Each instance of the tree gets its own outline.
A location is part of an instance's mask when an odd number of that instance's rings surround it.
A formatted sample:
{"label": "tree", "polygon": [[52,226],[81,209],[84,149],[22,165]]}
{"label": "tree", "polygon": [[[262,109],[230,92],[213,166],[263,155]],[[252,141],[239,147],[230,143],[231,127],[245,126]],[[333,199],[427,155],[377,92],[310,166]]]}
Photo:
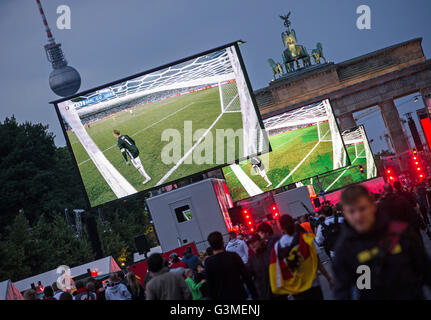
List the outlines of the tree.
{"label": "tree", "polygon": [[52,168],[57,178],[46,196],[44,204],[44,212],[55,212],[61,210],[62,212],[65,208],[72,209],[85,209],[86,205],[83,190],[81,187],[81,181],[79,175],[73,164],[69,150],[65,147],[60,147],[55,149],[55,166]]}
{"label": "tree", "polygon": [[0,260],[0,280],[9,279],[15,281],[56,268],[61,265],[66,265],[71,267],[85,263],[94,260],[94,255],[90,247],[87,235],[84,231],[82,238],[77,237],[75,231],[67,223],[64,217],[58,215],[52,218],[41,215],[33,228],[31,228],[27,220],[23,214],[18,214],[13,223],[7,230],[5,240],[0,242],[0,253],[2,257]]}
{"label": "tree", "polygon": [[52,228],[52,232],[49,236],[52,242],[52,251],[50,259],[52,261],[51,266],[56,267],[62,264],[72,267],[80,264],[94,260],[94,254],[89,243],[87,234],[83,228],[82,238],[78,238],[75,232],[67,223],[64,217],[57,215],[54,218],[51,224]]}
{"label": "tree", "polygon": [[111,227],[111,223],[108,222],[102,223],[101,219],[97,219],[98,225],[98,230],[103,252],[105,256],[111,255],[117,262],[119,257],[123,254],[125,249],[127,252],[127,246],[125,241],[121,238],[120,234],[114,231]]}
{"label": "tree", "polygon": [[127,257],[125,263],[129,264],[133,262],[133,253],[137,251],[134,238],[141,235],[146,235],[150,247],[157,246],[157,241],[153,227],[150,222],[150,217],[145,202],[145,198],[135,197],[126,201],[122,201],[110,204],[103,209],[105,223],[104,226],[99,218],[99,233],[105,255],[112,255],[117,260],[121,255],[121,258]]}
{"label": "tree", "polygon": [[28,221],[23,214],[17,214],[13,223],[7,229],[7,239],[0,244],[0,251],[2,259],[0,259],[0,280],[7,280],[5,279],[18,280],[27,277],[31,275],[31,266],[26,263],[28,258],[27,254],[31,246],[32,239],[31,238],[30,227]]}
{"label": "tree", "polygon": [[[48,126],[41,124],[33,124],[29,122],[18,124],[15,118],[11,117],[0,123],[0,258],[0,280],[11,279],[15,281],[65,265],[72,267],[94,260],[95,256],[91,248],[86,229],[84,227],[82,237],[78,238],[74,229],[67,222],[64,216],[64,209],[86,208],[80,179],[67,147],[57,148],[54,143],[54,135],[48,131]],[[157,243],[150,221],[144,198],[136,198],[113,204],[105,209],[106,221],[98,223],[98,233],[101,240],[104,256],[111,255],[115,258],[128,263],[133,262],[132,254],[137,251],[134,241],[135,236],[146,234],[152,247]],[[94,214],[94,212],[86,212],[85,214]]]}
{"label": "tree", "polygon": [[4,226],[10,225],[18,212],[22,209],[32,225],[43,212],[54,213],[69,208],[83,207],[85,204],[79,181],[79,177],[73,167],[71,159],[65,148],[57,149],[54,143],[54,135],[48,131],[48,126],[26,122],[22,124],[17,124],[15,117],[5,119],[3,123],[0,122],[0,213],[0,232],[4,231]]}

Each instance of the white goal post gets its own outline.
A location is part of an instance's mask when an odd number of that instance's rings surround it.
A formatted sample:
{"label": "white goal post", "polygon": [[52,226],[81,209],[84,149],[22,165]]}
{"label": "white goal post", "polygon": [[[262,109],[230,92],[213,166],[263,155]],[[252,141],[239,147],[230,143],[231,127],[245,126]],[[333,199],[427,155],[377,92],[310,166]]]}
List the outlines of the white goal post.
{"label": "white goal post", "polygon": [[[360,126],[352,130],[347,130],[342,133],[343,140],[346,145],[354,145],[355,149],[355,158],[354,160],[362,158],[366,158],[366,165],[367,179],[373,178],[377,176],[377,168],[376,168],[372,151],[368,142],[364,127]],[[362,143],[364,150],[359,152],[357,146]]]}
{"label": "white goal post", "polygon": [[330,104],[328,99],[322,101],[328,116],[328,121],[330,129],[333,148],[333,170],[338,169],[346,166],[347,162],[347,154],[345,148],[345,146],[334,115],[333,116],[332,108]]}
{"label": "white goal post", "polygon": [[[318,142],[332,142],[333,156],[333,170],[345,167],[347,163],[347,154],[334,116],[328,99],[316,104],[309,105],[283,113],[283,114],[269,118],[264,121],[265,128],[269,135],[276,134],[283,131],[316,124],[318,137]],[[327,132],[322,132],[322,123],[328,123],[329,129]]]}
{"label": "white goal post", "polygon": [[243,156],[245,157],[265,151],[269,150],[269,146],[264,146],[262,142],[264,142],[263,135],[263,131],[260,125],[252,99],[248,89],[247,83],[241,67],[237,53],[234,47],[228,47],[226,50],[235,75],[237,89],[243,124]]}
{"label": "white goal post", "polygon": [[359,129],[364,140],[364,144],[366,160],[367,170],[367,179],[369,179],[373,178],[377,176],[377,168],[375,164],[373,154],[367,139],[365,131],[363,126],[360,126]]}

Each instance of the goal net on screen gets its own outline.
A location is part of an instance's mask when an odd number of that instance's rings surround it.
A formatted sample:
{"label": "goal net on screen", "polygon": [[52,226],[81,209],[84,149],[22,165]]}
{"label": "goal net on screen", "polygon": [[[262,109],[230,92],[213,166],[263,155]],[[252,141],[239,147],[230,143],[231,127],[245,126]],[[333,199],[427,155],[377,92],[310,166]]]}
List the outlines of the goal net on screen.
{"label": "goal net on screen", "polygon": [[265,128],[269,136],[276,134],[309,126],[316,126],[318,140],[317,143],[326,142],[332,142],[333,158],[333,169],[337,169],[346,166],[347,158],[343,141],[339,132],[337,124],[328,100],[325,100],[319,103],[306,106],[290,111],[280,115],[269,118],[264,121]]}
{"label": "goal net on screen", "polygon": [[[234,91],[235,86],[235,75],[226,50],[221,50],[180,64],[169,67],[165,69],[144,75],[140,77],[117,84],[101,91],[98,91],[88,95],[80,97],[80,101],[74,103],[75,108],[81,117],[89,113],[108,109],[148,96],[152,102],[164,97],[164,93],[171,94],[185,92],[220,84],[225,87],[228,82]],[[228,105],[230,101],[224,103]],[[228,94],[225,99],[229,98]]]}
{"label": "goal net on screen", "polygon": [[377,173],[377,168],[376,168],[372,152],[366,136],[365,130],[363,126],[360,126],[352,130],[345,131],[342,135],[345,145],[349,145],[354,146],[355,153],[355,157],[352,161],[352,165],[358,159],[366,159],[366,164],[367,180],[376,177]]}

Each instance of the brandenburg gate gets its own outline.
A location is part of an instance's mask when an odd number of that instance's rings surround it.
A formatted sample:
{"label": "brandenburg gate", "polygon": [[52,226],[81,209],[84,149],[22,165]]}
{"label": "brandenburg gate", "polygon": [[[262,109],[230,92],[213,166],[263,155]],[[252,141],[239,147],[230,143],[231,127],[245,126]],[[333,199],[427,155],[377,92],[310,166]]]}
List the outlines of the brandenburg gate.
{"label": "brandenburg gate", "polygon": [[[318,43],[317,48],[312,50],[311,55],[316,63],[312,65],[307,51],[297,44],[295,32],[290,26],[289,15],[281,17],[287,30],[282,33],[282,38],[285,49],[283,53],[283,63],[277,63],[270,59],[268,61],[273,70],[274,78],[267,87],[254,91],[261,114],[264,118],[324,99],[329,98],[333,107],[341,129],[347,129],[356,125],[353,113],[375,106],[379,106],[381,114],[396,153],[401,159],[409,148],[401,123],[398,111],[394,103],[395,99],[417,92],[421,94],[429,116],[431,112],[431,60],[425,57],[421,43],[423,38],[417,38],[388,47],[339,63],[327,62],[323,55],[322,45]],[[302,68],[298,61],[304,62]],[[324,64],[319,59],[325,59]]]}

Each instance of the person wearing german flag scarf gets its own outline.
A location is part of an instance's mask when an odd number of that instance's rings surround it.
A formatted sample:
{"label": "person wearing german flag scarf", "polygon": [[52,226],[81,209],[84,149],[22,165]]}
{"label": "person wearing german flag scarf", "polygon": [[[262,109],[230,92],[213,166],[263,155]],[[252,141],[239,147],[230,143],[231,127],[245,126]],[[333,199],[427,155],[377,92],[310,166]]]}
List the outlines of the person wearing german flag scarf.
{"label": "person wearing german flag scarf", "polygon": [[312,233],[307,233],[300,225],[296,224],[293,218],[289,215],[282,215],[278,221],[280,228],[284,235],[277,241],[272,249],[270,260],[269,272],[271,289],[274,294],[287,295],[292,295],[296,299],[323,299],[322,292],[319,286],[313,286],[316,276],[318,268],[328,281],[332,288],[332,279],[320,262],[313,242],[315,235]]}

